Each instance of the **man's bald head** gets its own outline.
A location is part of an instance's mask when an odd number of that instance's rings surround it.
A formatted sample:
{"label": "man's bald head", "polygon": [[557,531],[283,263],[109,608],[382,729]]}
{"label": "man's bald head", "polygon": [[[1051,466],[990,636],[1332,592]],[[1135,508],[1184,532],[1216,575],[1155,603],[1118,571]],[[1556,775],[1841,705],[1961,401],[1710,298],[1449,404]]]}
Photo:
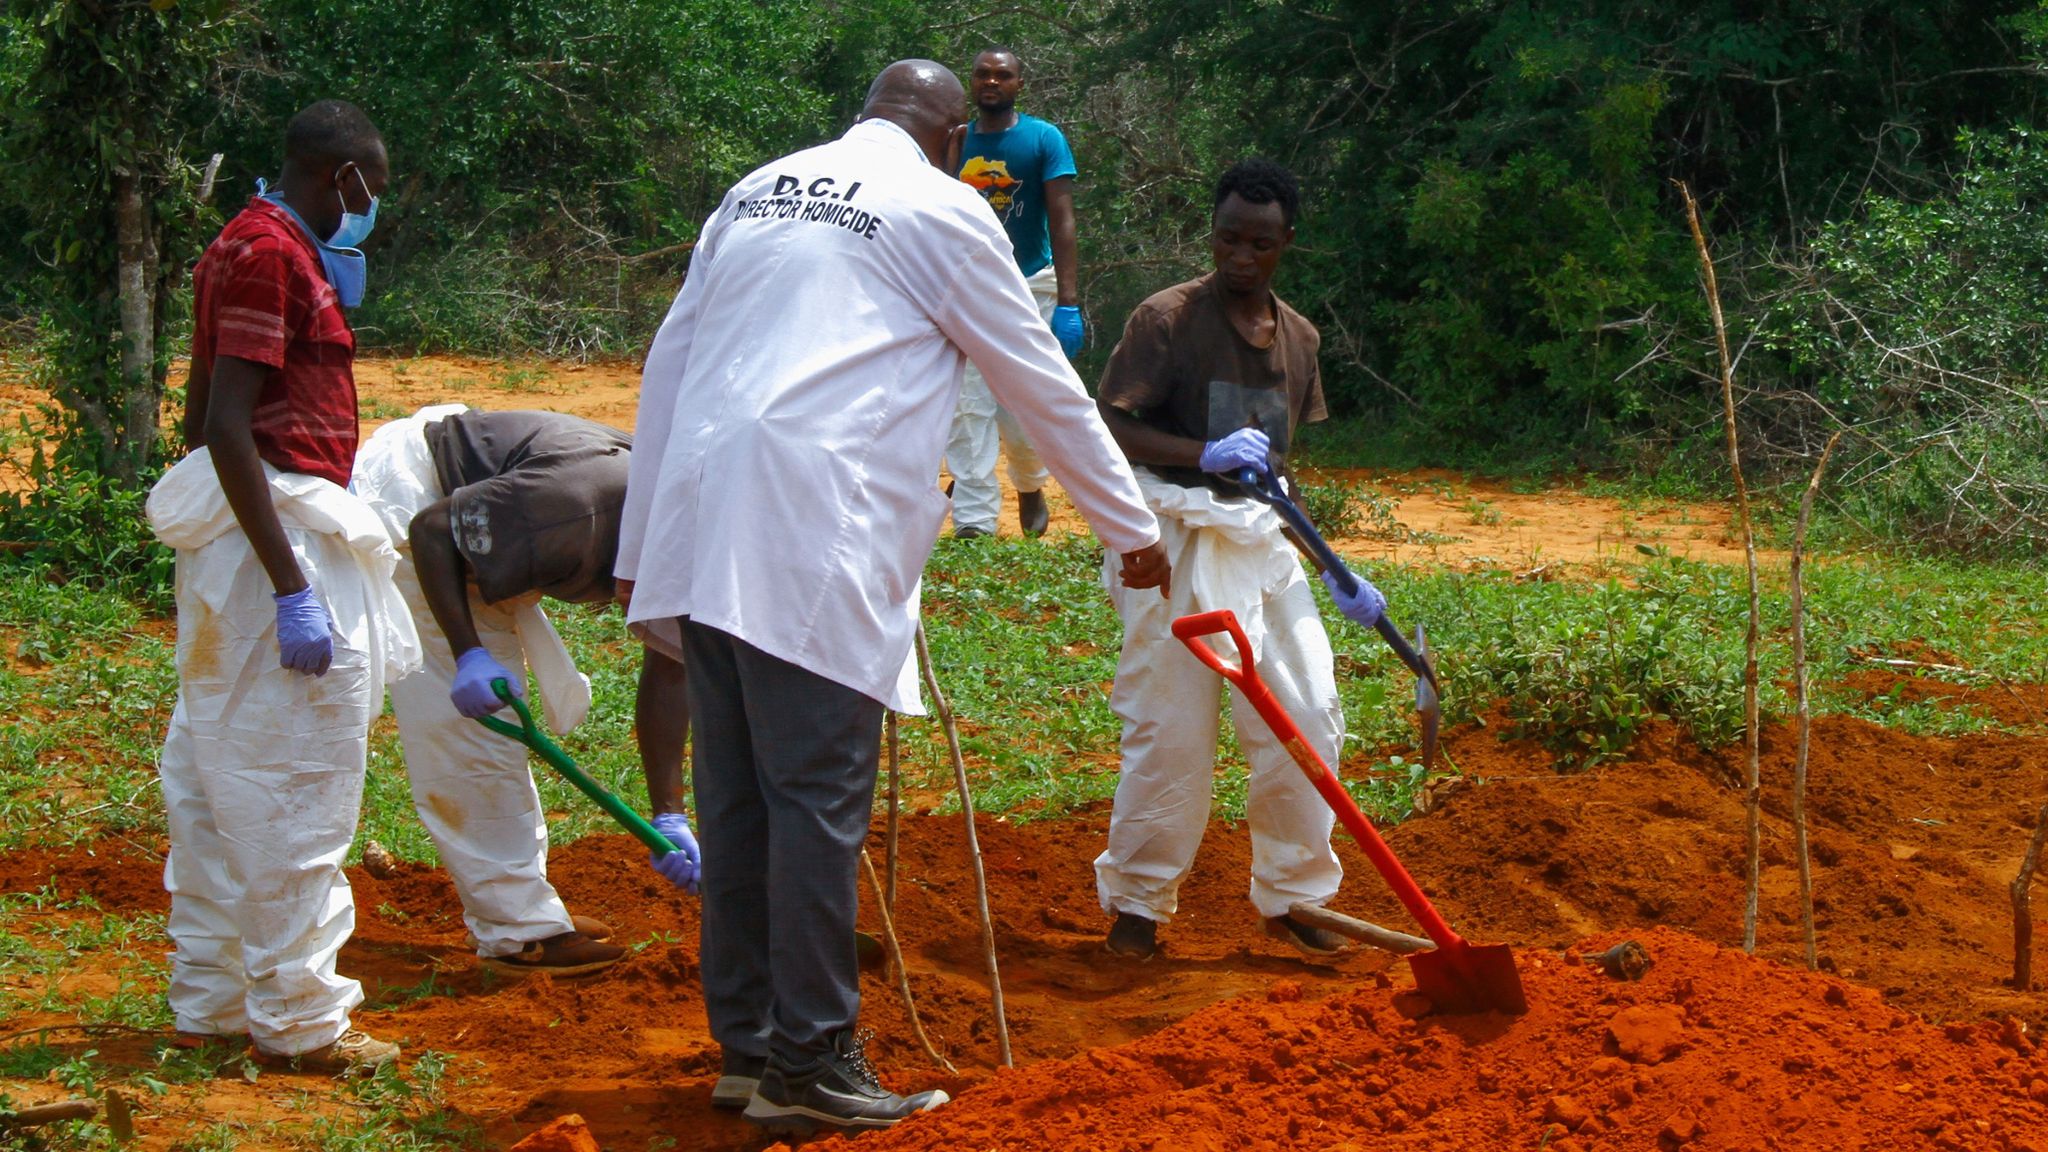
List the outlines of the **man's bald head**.
{"label": "man's bald head", "polygon": [[883,70],[870,86],[861,119],[883,119],[896,124],[910,134],[936,165],[945,158],[948,135],[961,120],[965,109],[965,89],[954,73],[939,63],[930,60],[912,59],[895,62]]}

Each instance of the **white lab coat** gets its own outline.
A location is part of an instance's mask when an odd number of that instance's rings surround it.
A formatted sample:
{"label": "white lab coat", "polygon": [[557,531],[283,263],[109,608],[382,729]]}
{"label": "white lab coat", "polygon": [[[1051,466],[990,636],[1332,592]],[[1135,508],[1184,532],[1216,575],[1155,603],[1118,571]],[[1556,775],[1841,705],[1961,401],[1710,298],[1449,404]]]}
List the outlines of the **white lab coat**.
{"label": "white lab coat", "polygon": [[[999,457],[1006,460],[1012,485],[1019,493],[1040,492],[1049,476],[1035,448],[1009,411],[997,404],[979,370],[970,363],[964,373],[962,388],[946,450],[945,463],[955,482],[951,496],[954,531],[975,527],[992,534],[997,531],[1001,508],[1001,496],[996,471]],[[1057,278],[1052,265],[1027,278],[1042,319],[1048,322],[1057,306]]]}
{"label": "white lab coat", "polygon": [[687,280],[656,337],[646,362],[616,573],[636,582],[628,621],[644,626],[684,615],[909,714],[922,714],[910,665],[920,574],[949,508],[935,480],[967,358],[979,365],[997,399],[1016,416],[1067,493],[1113,554],[1141,550],[1160,538],[1128,465],[1039,313],[998,220],[974,191],[931,165],[907,132],[883,120],[867,120],[833,142],[769,163],[735,185],[701,232]]}
{"label": "white lab coat", "polygon": [[179,692],[159,766],[171,846],[164,879],[172,900],[167,928],[174,945],[168,998],[180,1030],[208,1034],[249,1033],[265,1051],[296,1056],[338,1039],[363,995],[357,982],[336,973],[335,958],[355,923],[352,896],[341,866],[357,825],[371,720],[381,705],[384,683],[418,663],[418,639],[390,578],[397,557],[380,522],[364,505],[327,480],[265,468],[275,509],[300,566],[333,621],[334,656],[327,674],[316,678],[279,667],[271,584],[229,508],[207,450],[201,448],[167,471],[148,497],[147,516],[159,540],[176,550]]}
{"label": "white lab coat", "polygon": [[[572,930],[572,920],[546,874],[548,836],[545,815],[528,763],[526,746],[457,713],[450,698],[456,658],[424,597],[409,549],[410,524],[419,511],[443,497],[426,434],[429,425],[468,408],[455,404],[429,407],[383,426],[362,446],[349,488],[379,515],[400,551],[394,578],[419,632],[423,648],[422,667],[390,684],[390,692],[415,808],[455,886],[481,957],[517,954],[528,944]],[[535,671],[545,720],[559,734],[579,723],[592,703],[589,679],[579,672],[535,595],[497,606],[481,601],[470,588],[470,611],[479,641],[494,658],[517,675],[529,662]]]}
{"label": "white lab coat", "polygon": [[[1103,910],[1167,922],[1177,912],[1179,887],[1193,864],[1210,815],[1222,677],[1195,658],[1169,630],[1176,617],[1227,608],[1236,614],[1253,648],[1255,670],[1299,727],[1305,742],[1330,764],[1337,764],[1344,730],[1331,647],[1310,587],[1273,511],[1251,500],[1219,500],[1209,488],[1184,488],[1140,469],[1140,481],[1164,531],[1173,574],[1171,600],[1122,588],[1108,566],[1102,574],[1125,630],[1110,706],[1122,721],[1122,762],[1106,849],[1094,863]],[[1321,906],[1336,894],[1343,870],[1329,843],[1335,816],[1262,717],[1233,686],[1229,692],[1231,718],[1249,769],[1247,812],[1252,848],[1251,901],[1261,916],[1283,916],[1295,901]]]}

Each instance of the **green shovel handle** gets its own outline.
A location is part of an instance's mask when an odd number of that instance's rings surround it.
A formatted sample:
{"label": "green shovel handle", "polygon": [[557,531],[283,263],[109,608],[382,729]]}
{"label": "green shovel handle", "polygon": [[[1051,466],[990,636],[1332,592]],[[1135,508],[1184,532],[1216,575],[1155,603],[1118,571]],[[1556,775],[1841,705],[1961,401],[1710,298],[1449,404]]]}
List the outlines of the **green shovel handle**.
{"label": "green shovel handle", "polygon": [[519,726],[489,715],[477,719],[486,728],[524,744],[571,784],[597,804],[619,824],[644,844],[658,857],[681,850],[639,814],[582,772],[560,747],[537,725],[525,701],[512,693],[509,682],[503,678],[493,679],[492,686],[497,695],[514,709],[521,721]]}

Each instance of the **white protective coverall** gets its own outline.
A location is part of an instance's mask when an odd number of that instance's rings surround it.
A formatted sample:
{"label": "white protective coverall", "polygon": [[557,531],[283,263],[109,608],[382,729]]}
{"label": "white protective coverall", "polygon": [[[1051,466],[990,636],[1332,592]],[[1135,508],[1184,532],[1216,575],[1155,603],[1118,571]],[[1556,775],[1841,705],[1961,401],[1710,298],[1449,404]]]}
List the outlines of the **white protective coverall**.
{"label": "white protective coverall", "polygon": [[[1331,649],[1309,584],[1273,510],[1251,500],[1222,500],[1208,488],[1185,488],[1141,468],[1136,471],[1148,503],[1158,517],[1174,575],[1171,600],[1122,588],[1109,564],[1103,578],[1123,622],[1123,644],[1110,705],[1123,722],[1121,771],[1106,849],[1095,862],[1103,910],[1168,922],[1177,910],[1178,888],[1191,867],[1209,818],[1219,726],[1218,691],[1223,681],[1170,633],[1174,618],[1227,608],[1235,613],[1254,649],[1256,671],[1296,722],[1308,744],[1330,764],[1337,764],[1344,729]],[[1335,816],[1270,728],[1235,688],[1230,689],[1231,717],[1250,770],[1247,810],[1253,851],[1250,897],[1261,917],[1283,916],[1294,901],[1322,905],[1337,893],[1343,870],[1329,843]],[[1222,650],[1235,661],[1234,645],[1225,638]]]}
{"label": "white protective coverall", "polygon": [[[517,954],[529,943],[572,931],[572,920],[546,875],[547,825],[523,745],[458,714],[450,700],[456,658],[424,598],[408,545],[411,520],[421,509],[443,498],[425,431],[430,425],[467,407],[459,404],[430,407],[377,429],[358,454],[349,489],[375,510],[399,548],[395,579],[422,641],[421,667],[391,684],[390,691],[416,811],[432,839],[463,903],[465,920],[483,957]],[[591,703],[589,679],[577,671],[558,633],[540,609],[538,594],[494,606],[479,599],[471,588],[470,610],[480,643],[504,666],[515,673],[532,662],[548,726],[559,735],[581,722]]]}
{"label": "white protective coverall", "polygon": [[[995,476],[999,456],[1005,459],[1013,487],[1020,493],[1041,491],[1050,477],[1040,456],[1014,415],[996,400],[980,370],[970,363],[964,373],[958,405],[946,448],[945,462],[954,473],[955,483],[951,498],[954,529],[979,528],[993,533],[997,527],[1001,505],[1001,492]],[[1025,279],[1042,318],[1049,323],[1057,304],[1057,278],[1051,265]]]}
{"label": "white protective coverall", "polygon": [[359,983],[336,973],[335,958],[354,926],[352,895],[341,866],[357,827],[371,720],[381,708],[384,684],[418,662],[418,638],[390,580],[397,557],[382,525],[369,509],[328,480],[264,467],[276,510],[297,560],[333,621],[333,664],[322,677],[280,667],[272,585],[227,504],[208,451],[202,447],[167,471],[147,499],[147,516],[159,540],[176,550],[178,696],[159,766],[171,845],[164,878],[172,899],[167,931],[174,944],[168,997],[180,1031],[230,1036],[245,1030],[265,1052],[295,1056],[332,1044],[348,1027],[350,1010],[363,1000]]}

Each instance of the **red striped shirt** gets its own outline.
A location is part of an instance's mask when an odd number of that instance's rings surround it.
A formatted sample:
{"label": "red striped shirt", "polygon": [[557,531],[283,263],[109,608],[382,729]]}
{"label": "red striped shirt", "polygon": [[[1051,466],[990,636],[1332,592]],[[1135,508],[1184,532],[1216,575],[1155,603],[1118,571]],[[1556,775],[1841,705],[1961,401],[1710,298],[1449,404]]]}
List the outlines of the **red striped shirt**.
{"label": "red striped shirt", "polygon": [[357,397],[352,372],[354,337],[310,238],[289,213],[270,203],[254,197],[209,246],[196,267],[192,355],[196,368],[209,374],[217,356],[231,356],[269,367],[252,416],[252,434],[260,458],[283,471],[307,473],[347,486],[359,440]]}

